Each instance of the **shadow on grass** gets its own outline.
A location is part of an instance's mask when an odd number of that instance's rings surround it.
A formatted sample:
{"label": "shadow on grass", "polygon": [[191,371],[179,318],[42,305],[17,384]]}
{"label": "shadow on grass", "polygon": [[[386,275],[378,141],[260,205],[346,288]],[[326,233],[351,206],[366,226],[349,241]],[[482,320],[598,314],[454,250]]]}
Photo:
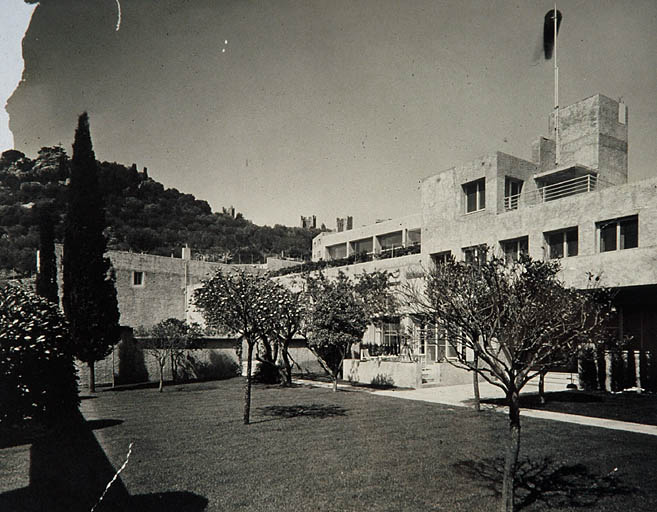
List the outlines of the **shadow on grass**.
{"label": "shadow on grass", "polygon": [[[548,392],[544,394],[546,403],[598,403],[604,401],[604,397],[599,394],[584,392],[586,391],[559,391],[555,392]],[[521,408],[539,408],[543,406],[540,401],[540,397],[537,393],[520,394],[520,404]],[[480,402],[497,405],[507,405],[506,398],[497,398],[495,399],[486,399]]]}
{"label": "shadow on grass", "polygon": [[[157,389],[159,386],[159,382],[141,382],[143,383],[126,384],[118,385],[114,387],[108,387],[100,389],[100,391],[105,392],[118,392],[135,390],[146,389]],[[165,388],[173,384],[171,381],[164,381]]]}
{"label": "shadow on grass", "polygon": [[98,419],[96,420],[87,420],[86,422],[91,430],[96,430],[110,427],[122,424],[124,420],[110,419]]}
{"label": "shadow on grass", "polygon": [[[29,486],[0,494],[0,510],[31,512],[43,511],[54,512],[88,512],[97,503],[105,488],[115,475],[115,470],[92,432],[94,421],[87,423],[79,412],[75,411],[67,420],[31,439],[30,455]],[[100,505],[96,508],[96,512],[123,511],[178,511],[182,510],[195,512],[205,510],[207,499],[189,492],[169,492],[131,497],[119,476],[114,482]],[[95,429],[117,424],[118,420],[97,420]],[[138,463],[132,458],[126,468],[127,472]]]}
{"label": "shadow on grass", "polygon": [[[601,475],[590,472],[583,464],[568,465],[556,463],[547,457],[535,460],[527,459],[519,462],[515,482],[517,511],[536,503],[550,509],[561,507],[591,507],[604,498],[618,495],[636,493],[637,489],[623,484],[615,470],[605,475]],[[504,457],[490,459],[461,461],[454,464],[456,470],[489,490],[493,496],[501,497],[504,462]]]}
{"label": "shadow on grass", "polygon": [[325,418],[339,416],[346,416],[347,410],[337,405],[314,404],[302,405],[282,406],[278,405],[258,408],[258,411],[264,416],[286,418],[304,417],[319,418]]}

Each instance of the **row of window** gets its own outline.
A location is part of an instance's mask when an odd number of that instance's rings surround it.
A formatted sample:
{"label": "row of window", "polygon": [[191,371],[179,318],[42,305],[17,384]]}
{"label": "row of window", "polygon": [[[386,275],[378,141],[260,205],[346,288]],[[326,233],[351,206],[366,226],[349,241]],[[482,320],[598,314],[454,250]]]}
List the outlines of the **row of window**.
{"label": "row of window", "polygon": [[[599,243],[599,252],[606,252],[633,248],[638,247],[638,216],[633,216],[609,220],[596,224]],[[571,227],[566,229],[544,233],[546,257],[550,259],[578,256],[578,227]],[[522,254],[529,254],[529,238],[525,236],[515,239],[500,241],[500,247],[506,262],[517,261]],[[485,261],[488,250],[486,243],[462,248],[463,260],[468,263],[481,263]],[[431,255],[435,264],[444,264],[452,257],[451,251],[445,251]]]}

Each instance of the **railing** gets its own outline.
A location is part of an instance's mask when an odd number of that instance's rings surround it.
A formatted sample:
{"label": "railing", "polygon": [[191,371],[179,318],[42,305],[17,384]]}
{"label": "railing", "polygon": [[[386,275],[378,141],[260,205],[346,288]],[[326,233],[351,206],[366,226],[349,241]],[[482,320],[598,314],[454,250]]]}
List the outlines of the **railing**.
{"label": "railing", "polygon": [[296,266],[285,267],[275,271],[270,272],[270,276],[280,276],[294,273],[309,272],[335,267],[357,264],[382,259],[395,258],[412,254],[417,254],[421,253],[421,243],[416,243],[405,247],[401,246],[385,249],[378,253],[370,252],[366,252],[354,253],[347,257],[336,259],[306,262]]}
{"label": "railing", "polygon": [[506,210],[513,210],[518,208],[519,201],[520,197],[520,193],[515,195],[507,196],[504,199],[504,206]]}
{"label": "railing", "polygon": [[[522,204],[532,205],[555,200],[574,195],[591,192],[606,187],[609,183],[593,174],[585,175],[542,187],[536,190],[522,195]],[[520,203],[521,194],[517,194],[504,197],[504,203],[505,209],[510,210],[517,209]]]}

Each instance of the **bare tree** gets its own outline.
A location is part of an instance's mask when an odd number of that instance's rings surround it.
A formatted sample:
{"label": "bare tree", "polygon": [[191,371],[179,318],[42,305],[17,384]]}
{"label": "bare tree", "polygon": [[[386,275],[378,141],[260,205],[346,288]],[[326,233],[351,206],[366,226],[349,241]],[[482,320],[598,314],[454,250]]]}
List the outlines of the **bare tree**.
{"label": "bare tree", "polygon": [[519,261],[507,263],[494,256],[488,261],[478,264],[450,261],[437,266],[427,273],[422,289],[408,289],[406,295],[409,308],[427,318],[431,318],[444,332],[457,357],[455,365],[471,371],[504,392],[509,409],[509,440],[506,453],[501,511],[512,511],[514,504],[514,481],[520,446],[520,410],[519,393],[530,380],[551,368],[571,361],[585,343],[602,342],[607,334],[605,326],[610,310],[609,294],[600,289],[578,290],[567,288],[557,278],[559,263],[532,260],[522,256]]}

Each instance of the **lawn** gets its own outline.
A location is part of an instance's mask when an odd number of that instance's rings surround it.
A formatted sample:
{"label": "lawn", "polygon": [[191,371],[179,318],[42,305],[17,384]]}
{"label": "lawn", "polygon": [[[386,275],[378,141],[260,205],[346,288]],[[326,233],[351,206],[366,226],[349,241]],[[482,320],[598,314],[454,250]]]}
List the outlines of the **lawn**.
{"label": "lawn", "polygon": [[[657,395],[653,393],[641,393],[629,392],[610,394],[610,393],[569,390],[571,391],[550,392],[545,394],[546,404],[540,404],[538,394],[521,395],[521,408],[537,409],[601,418],[653,425],[657,425]],[[503,404],[505,400],[486,400],[490,403]]]}
{"label": "lawn", "polygon": [[[108,480],[125,459],[129,443],[134,442],[131,458],[102,510],[132,510],[186,511],[488,511],[496,508],[500,466],[507,426],[505,415],[377,396],[355,390],[332,392],[327,389],[300,387],[285,389],[257,385],[253,390],[252,425],[242,425],[242,379],[226,381],[170,386],[162,394],[153,389],[105,391],[82,401],[81,409],[87,420],[81,430],[29,446],[18,444],[0,450],[0,510],[36,509],[34,494],[46,495],[64,481],[76,481],[70,499],[59,508],[70,510],[77,497],[75,493]],[[520,476],[522,510],[657,511],[657,437],[541,420],[523,418],[521,458],[525,459]],[[24,472],[25,463],[30,467],[27,480]]]}

